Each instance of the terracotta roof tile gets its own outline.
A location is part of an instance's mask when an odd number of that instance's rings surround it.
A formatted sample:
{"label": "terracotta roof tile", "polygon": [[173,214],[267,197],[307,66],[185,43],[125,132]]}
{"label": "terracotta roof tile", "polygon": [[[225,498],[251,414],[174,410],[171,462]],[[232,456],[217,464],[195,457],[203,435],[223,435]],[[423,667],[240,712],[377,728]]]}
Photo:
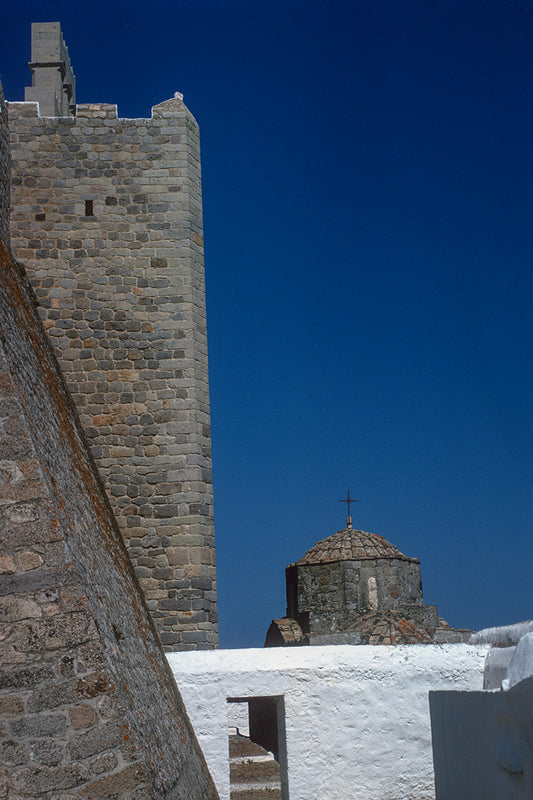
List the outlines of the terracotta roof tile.
{"label": "terracotta roof tile", "polygon": [[369,644],[375,645],[384,644],[412,644],[429,643],[433,641],[432,636],[426,629],[407,619],[399,611],[390,611],[386,612],[373,612],[363,616],[346,628],[350,630],[357,630]]}
{"label": "terracotta roof tile", "polygon": [[285,618],[274,619],[267,633],[267,641],[269,644],[265,643],[265,646],[280,646],[279,638],[285,645],[294,645],[303,643],[305,640],[305,636],[298,622],[292,618],[284,617]]}
{"label": "terracotta roof tile", "polygon": [[391,559],[398,559],[412,561],[418,561],[418,559],[408,557],[403,554],[393,545],[384,538],[376,534],[350,528],[346,528],[320,541],[307,551],[297,564],[314,564],[348,560]]}

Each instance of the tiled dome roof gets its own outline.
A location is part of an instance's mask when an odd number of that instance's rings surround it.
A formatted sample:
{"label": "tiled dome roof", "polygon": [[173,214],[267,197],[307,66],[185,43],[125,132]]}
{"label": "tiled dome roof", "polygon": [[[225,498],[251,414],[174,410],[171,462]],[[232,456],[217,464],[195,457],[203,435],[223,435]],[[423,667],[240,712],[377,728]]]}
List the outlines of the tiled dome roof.
{"label": "tiled dome roof", "polygon": [[354,529],[350,527],[340,531],[320,541],[307,551],[297,564],[313,564],[349,560],[390,559],[398,559],[412,561],[418,561],[418,559],[408,557],[403,554],[393,545],[384,538],[376,534]]}

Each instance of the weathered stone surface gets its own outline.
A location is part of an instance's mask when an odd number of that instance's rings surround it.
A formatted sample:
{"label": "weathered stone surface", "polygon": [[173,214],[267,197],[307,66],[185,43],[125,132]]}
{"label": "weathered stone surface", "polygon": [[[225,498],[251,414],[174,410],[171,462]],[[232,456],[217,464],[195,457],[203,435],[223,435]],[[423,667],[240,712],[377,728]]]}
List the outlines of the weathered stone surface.
{"label": "weathered stone surface", "polygon": [[32,48],[31,52],[32,72],[32,87],[26,87],[24,99],[40,102],[42,116],[68,116],[72,111],[72,105],[75,101],[75,77],[70,62],[68,50],[63,38],[60,25],[58,22],[32,24]]}
{"label": "weathered stone surface", "polygon": [[24,709],[23,699],[17,695],[10,695],[6,694],[4,695],[0,695],[0,716],[17,716],[23,713]]}
{"label": "weathered stone surface", "polygon": [[105,800],[106,798],[119,796],[123,797],[125,792],[135,789],[144,780],[145,776],[142,767],[133,765],[114,773],[96,780],[80,790],[80,796],[89,800]]}
{"label": "weathered stone surface", "polygon": [[112,772],[117,765],[117,756],[113,753],[103,753],[105,754],[99,755],[90,761],[90,766],[93,773],[98,774]]}
{"label": "weathered stone surface", "polygon": [[405,556],[395,546],[379,535],[353,529],[349,517],[347,527],[320,541],[310,548],[301,559],[286,568],[287,617],[272,621],[268,630],[265,643],[266,647],[347,644],[403,644],[426,643],[434,641],[435,631],[448,625],[437,616],[437,607],[425,604],[423,600],[420,564],[418,559]]}
{"label": "weathered stone surface", "polygon": [[83,764],[67,764],[53,767],[44,766],[40,767],[28,767],[15,770],[11,773],[11,782],[13,789],[26,796],[35,797],[42,796],[42,789],[46,786],[48,791],[60,789],[69,789],[83,784],[91,775]]}
{"label": "weathered stone surface", "polygon": [[32,738],[40,738],[58,736],[62,736],[66,731],[68,726],[66,718],[64,714],[40,714],[38,715],[28,715],[16,719],[10,722],[8,728],[12,735],[21,739]]}
{"label": "weathered stone surface", "polygon": [[[12,181],[11,241],[15,256],[25,267],[35,292],[41,316],[79,414],[115,514],[157,626],[171,649],[218,646],[204,279],[199,133],[197,124],[179,96],[153,107],[152,119],[118,119],[116,106],[102,103],[79,105],[73,117],[60,83],[51,81],[55,98],[44,98],[42,86],[27,91],[26,100],[39,100],[41,107],[31,102],[9,104]],[[34,482],[11,475],[20,505],[11,509],[11,523],[28,523],[39,509],[31,503],[39,494]],[[59,25],[51,22],[46,30],[34,26],[34,47],[39,64],[43,49],[66,55]],[[178,607],[158,613],[162,599],[172,596],[189,601],[200,594],[207,601],[194,621],[180,618]],[[0,432],[0,469],[10,451],[20,459],[28,457],[28,440],[11,431]],[[21,557],[20,570],[38,571],[42,555],[30,546]],[[51,67],[45,61],[35,70],[37,82]],[[156,558],[168,549],[174,552],[162,565]],[[197,566],[195,571],[182,572],[181,565]],[[12,564],[0,565],[9,574]],[[186,641],[184,633],[196,633]]]}
{"label": "weathered stone surface", "polygon": [[35,763],[55,766],[65,761],[65,744],[59,741],[55,741],[48,739],[30,740],[30,760]]}
{"label": "weathered stone surface", "polygon": [[10,195],[10,166],[9,135],[7,121],[7,108],[4,101],[3,90],[0,84],[0,242],[6,246],[9,244],[9,217]]}
{"label": "weathered stone surface", "polygon": [[92,706],[85,704],[69,708],[69,714],[72,725],[75,730],[85,729],[94,725],[98,722],[98,714]]}
{"label": "weathered stone surface", "polygon": [[[0,243],[0,430],[20,432],[4,439],[1,512],[6,525],[0,543],[2,591],[7,592],[0,605],[0,716],[1,769],[0,797],[19,800],[79,800],[80,796],[121,800],[216,800],[217,795],[167,665],[118,529],[87,448],[80,425],[37,312],[29,282],[10,256],[3,219]],[[0,191],[7,192],[7,157],[3,98],[0,91]],[[28,490],[21,502],[21,486],[26,480]],[[6,212],[9,198],[3,195],[1,208]],[[95,772],[95,758],[101,759]]]}

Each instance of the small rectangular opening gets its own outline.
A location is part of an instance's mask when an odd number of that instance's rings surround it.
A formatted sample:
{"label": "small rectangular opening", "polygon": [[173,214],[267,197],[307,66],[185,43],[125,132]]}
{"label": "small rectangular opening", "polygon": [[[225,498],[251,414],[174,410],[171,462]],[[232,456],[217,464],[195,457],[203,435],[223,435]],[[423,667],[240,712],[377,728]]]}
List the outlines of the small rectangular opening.
{"label": "small rectangular opening", "polygon": [[262,696],[260,697],[239,697],[227,698],[228,706],[228,722],[230,761],[230,798],[240,797],[242,792],[249,792],[252,797],[255,791],[267,792],[272,799],[289,800],[288,771],[285,724],[284,696]]}
{"label": "small rectangular opening", "polygon": [[85,200],[85,216],[94,216],[94,201],[92,200]]}

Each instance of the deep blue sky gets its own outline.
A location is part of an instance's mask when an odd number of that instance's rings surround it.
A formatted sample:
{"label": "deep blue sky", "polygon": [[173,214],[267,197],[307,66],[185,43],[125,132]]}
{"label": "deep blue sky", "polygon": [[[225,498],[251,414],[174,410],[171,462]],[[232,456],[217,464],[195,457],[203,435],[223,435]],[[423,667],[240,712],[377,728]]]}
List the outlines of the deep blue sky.
{"label": "deep blue sky", "polygon": [[77,78],[78,102],[117,102],[120,117],[150,116],[150,107],[180,91],[201,126],[221,647],[261,646],[270,620],[285,613],[284,568],[319,540],[344,527],[346,489],[359,500],[353,512],[355,526],[386,536],[406,554],[421,558],[425,597],[453,626],[478,628],[532,617],[532,353],[533,68],[533,2],[469,0],[181,0],[7,3],[3,0],[0,33],[0,73],[7,99],[21,99],[30,78],[30,21],[61,21]]}

